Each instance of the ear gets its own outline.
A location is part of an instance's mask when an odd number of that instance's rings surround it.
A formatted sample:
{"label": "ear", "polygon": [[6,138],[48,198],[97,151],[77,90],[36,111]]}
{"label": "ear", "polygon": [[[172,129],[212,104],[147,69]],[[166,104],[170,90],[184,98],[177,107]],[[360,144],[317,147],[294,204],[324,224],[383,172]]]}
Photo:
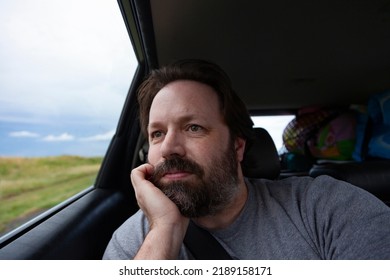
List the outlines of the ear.
{"label": "ear", "polygon": [[243,160],[245,149],[246,144],[246,140],[242,138],[238,137],[237,137],[235,141],[235,147],[237,159],[240,163]]}

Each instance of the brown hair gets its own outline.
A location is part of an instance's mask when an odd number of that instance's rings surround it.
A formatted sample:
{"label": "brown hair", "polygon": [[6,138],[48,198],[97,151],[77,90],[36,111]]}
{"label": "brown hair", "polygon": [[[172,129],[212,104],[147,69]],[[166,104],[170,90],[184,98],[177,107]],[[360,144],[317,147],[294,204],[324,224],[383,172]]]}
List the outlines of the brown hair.
{"label": "brown hair", "polygon": [[221,107],[221,112],[233,138],[239,137],[251,141],[253,132],[253,123],[245,105],[232,88],[231,81],[225,72],[217,65],[208,61],[192,59],[178,61],[159,69],[153,70],[145,81],[141,85],[138,90],[138,100],[140,108],[140,117],[141,129],[147,138],[147,129],[149,121],[149,113],[153,99],[161,89],[171,82],[179,80],[190,80],[199,82],[207,85],[213,88],[218,95]]}

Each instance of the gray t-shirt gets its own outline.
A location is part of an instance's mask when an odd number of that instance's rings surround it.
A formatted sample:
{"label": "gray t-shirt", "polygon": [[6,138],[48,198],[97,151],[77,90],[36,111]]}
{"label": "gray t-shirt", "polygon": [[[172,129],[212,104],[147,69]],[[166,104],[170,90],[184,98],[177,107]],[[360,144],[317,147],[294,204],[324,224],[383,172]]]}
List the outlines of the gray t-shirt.
{"label": "gray t-shirt", "polygon": [[[234,259],[382,259],[390,259],[390,208],[369,193],[361,189],[344,182],[336,180],[328,176],[321,176],[316,178],[304,177],[293,177],[282,180],[274,181],[259,179],[246,179],[246,184],[248,188],[248,199],[238,218],[227,228],[211,232],[214,236]],[[104,254],[103,259],[133,259],[148,232],[149,225],[143,211],[139,211],[116,230]],[[191,255],[183,244],[178,259],[192,259]]]}

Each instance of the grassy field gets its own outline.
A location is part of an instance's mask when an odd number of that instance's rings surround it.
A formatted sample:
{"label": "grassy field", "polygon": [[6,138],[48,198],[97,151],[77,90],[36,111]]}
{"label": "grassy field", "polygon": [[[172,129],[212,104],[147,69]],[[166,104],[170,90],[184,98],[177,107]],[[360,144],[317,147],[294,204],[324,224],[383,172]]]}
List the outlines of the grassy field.
{"label": "grassy field", "polygon": [[27,158],[0,158],[0,235],[8,231],[22,223],[27,219],[46,210],[70,197],[93,184],[102,160],[101,157],[86,158],[73,156],[61,156],[57,157]]}

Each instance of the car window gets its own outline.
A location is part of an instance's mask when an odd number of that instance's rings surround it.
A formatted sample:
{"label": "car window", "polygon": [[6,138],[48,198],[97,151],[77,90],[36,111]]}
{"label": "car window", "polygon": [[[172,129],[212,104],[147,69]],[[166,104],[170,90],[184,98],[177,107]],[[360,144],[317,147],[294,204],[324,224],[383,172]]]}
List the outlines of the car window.
{"label": "car window", "polygon": [[77,193],[93,184],[101,162],[115,130],[121,110],[137,64],[133,50],[118,6],[116,1],[74,0],[65,1],[57,0],[17,0],[0,2],[0,213],[0,236],[27,220]]}
{"label": "car window", "polygon": [[280,115],[282,116],[276,115],[278,116],[253,116],[252,119],[254,123],[254,127],[261,127],[267,130],[274,142],[277,150],[279,153],[283,153],[283,149],[284,147],[282,138],[283,132],[288,123],[296,116],[294,115]]}

